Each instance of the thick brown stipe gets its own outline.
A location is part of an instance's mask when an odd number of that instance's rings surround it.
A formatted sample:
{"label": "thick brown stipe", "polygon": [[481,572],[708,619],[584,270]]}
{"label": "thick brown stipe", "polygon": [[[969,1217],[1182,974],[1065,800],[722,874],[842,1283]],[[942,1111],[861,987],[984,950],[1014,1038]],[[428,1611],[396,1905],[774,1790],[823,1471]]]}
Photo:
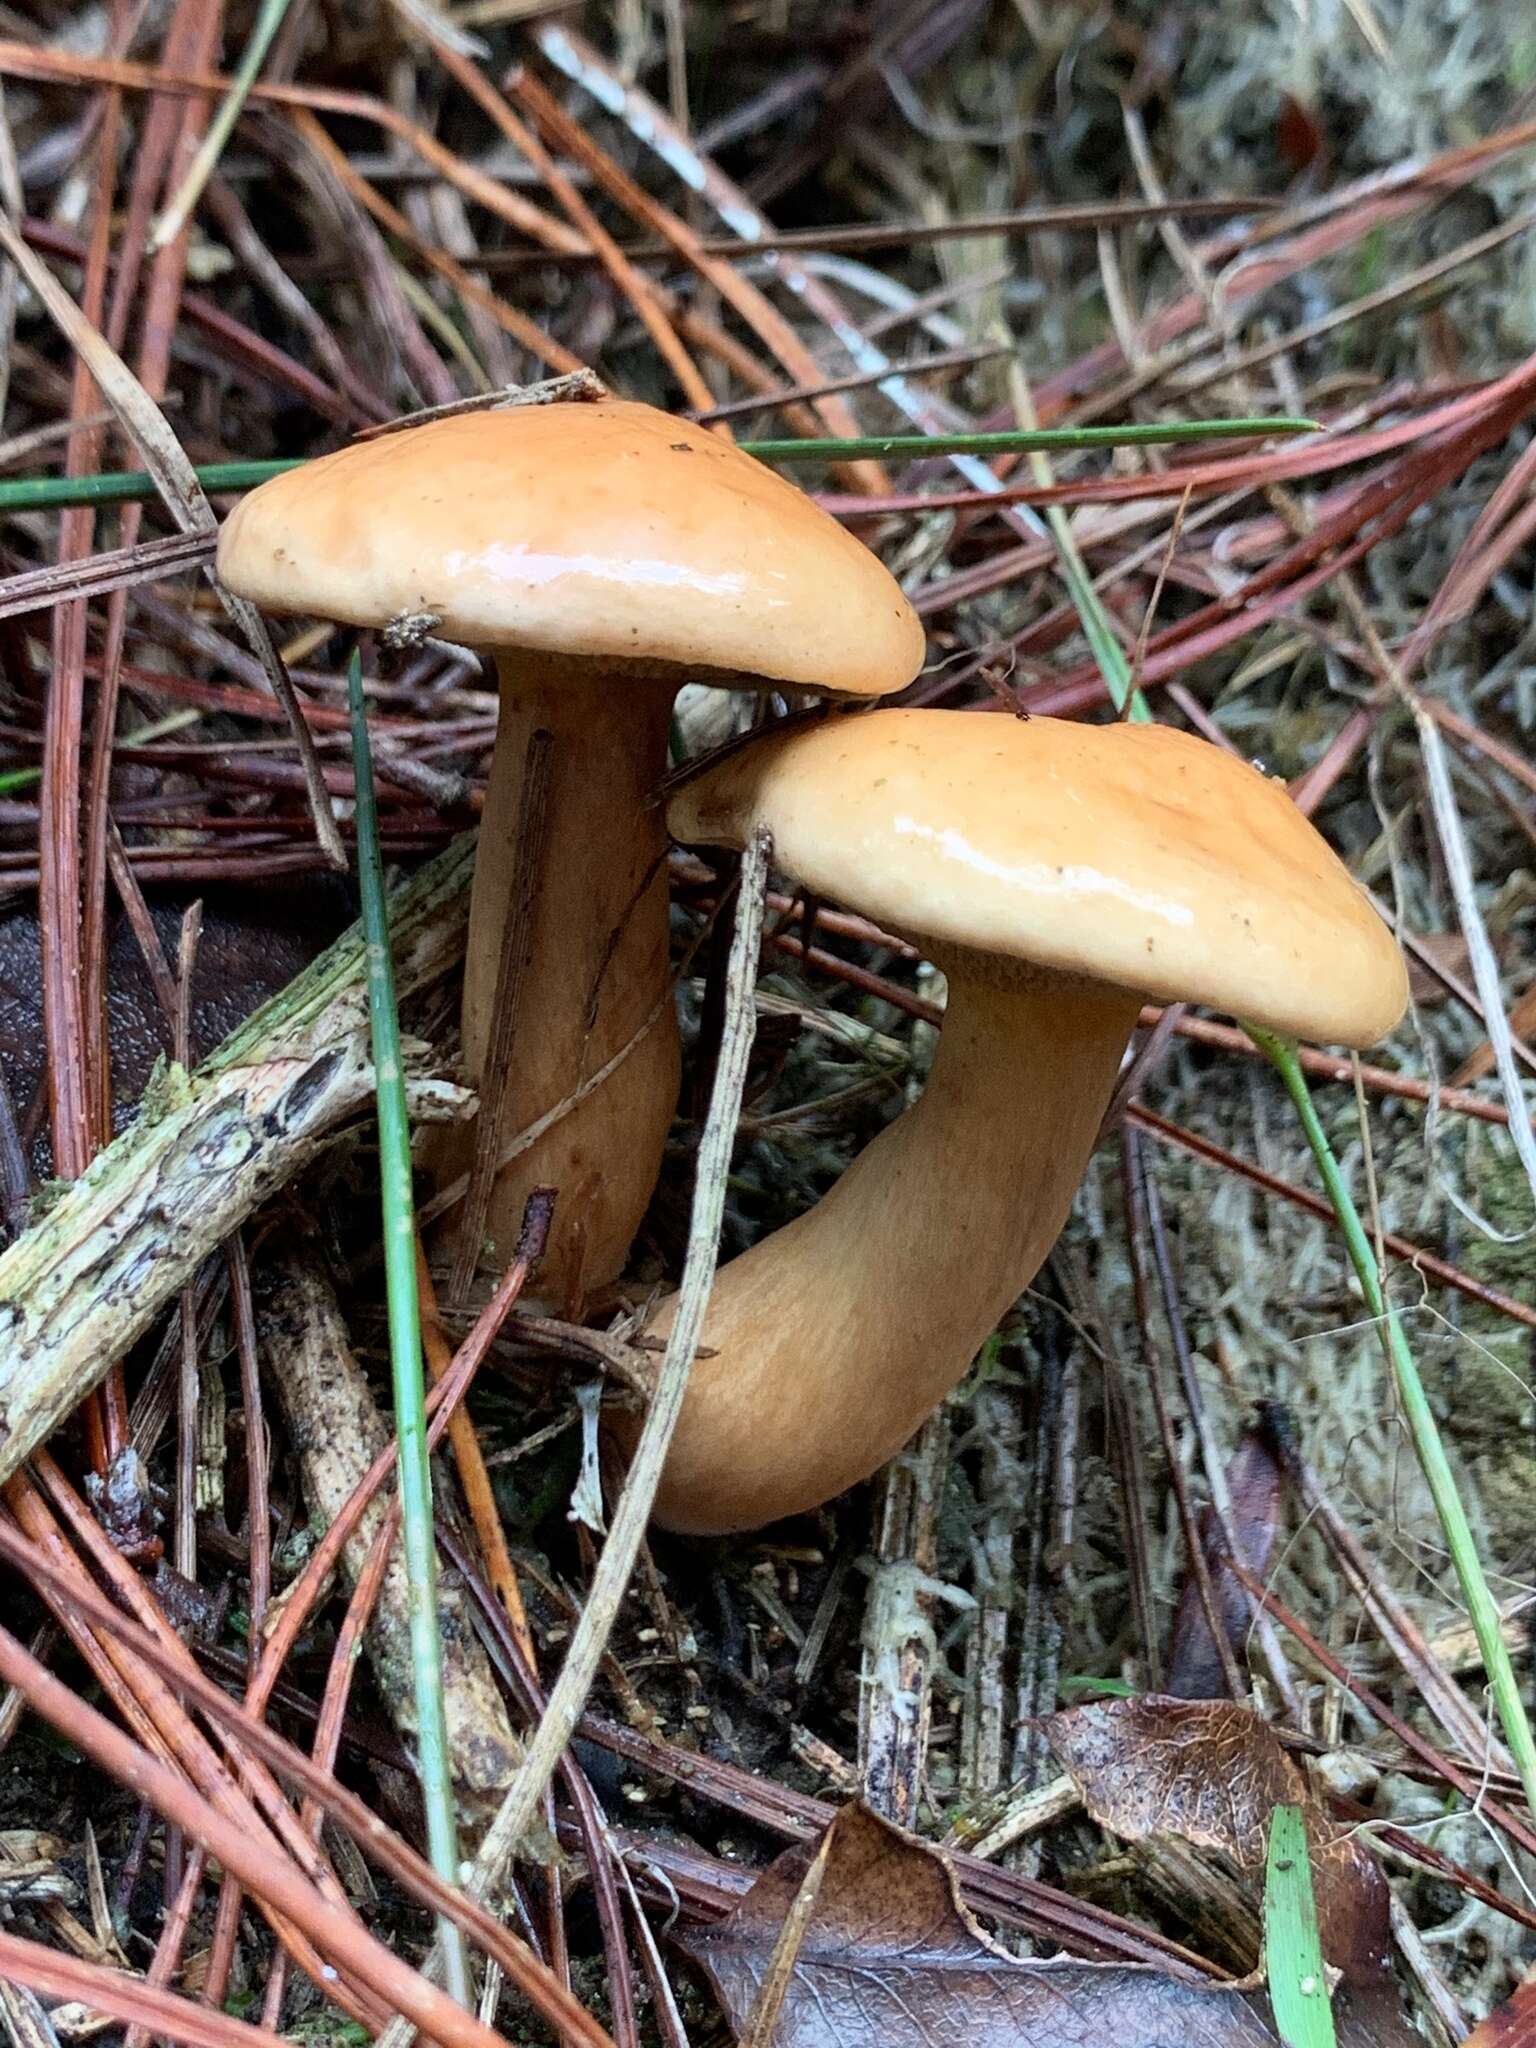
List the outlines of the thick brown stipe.
{"label": "thick brown stipe", "polygon": [[1276,783],[1207,742],[1167,728],[893,710],[767,739],[724,760],[677,794],[669,819],[681,841],[737,845],[761,825],[772,831],[777,864],[805,887],[910,935],[948,971],[950,1002],[925,1095],[871,1144],[816,1207],[727,1265],[716,1279],[698,1360],[656,1503],[663,1524],[697,1534],[753,1526],[815,1506],[888,1460],[965,1371],[981,1342],[1034,1275],[1066,1218],[1144,997],[1204,1001],[1280,1030],[1364,1045],[1392,1028],[1406,1004],[1406,970],[1390,934],[1328,847]]}
{"label": "thick brown stipe", "polygon": [[[606,401],[472,412],[362,442],[262,486],[236,508],[220,537],[219,571],[232,588],[274,610],[436,634],[495,654],[502,688],[501,725],[483,817],[465,979],[463,1038],[468,1079],[483,1083],[502,945],[517,890],[525,760],[534,734],[550,735],[542,837],[529,880],[531,915],[497,1135],[501,1150],[624,1056],[611,1074],[499,1171],[484,1230],[504,1257],[535,1185],[561,1191],[539,1289],[566,1308],[617,1276],[654,1185],[678,1082],[677,1024],[668,992],[665,827],[657,795],[675,689],[690,678],[872,695],[902,687],[922,663],[923,632],[897,586],[873,555],[793,486],[719,437],[641,404]],[[436,1144],[431,1161],[445,1181],[468,1168],[472,1142],[459,1133]]]}

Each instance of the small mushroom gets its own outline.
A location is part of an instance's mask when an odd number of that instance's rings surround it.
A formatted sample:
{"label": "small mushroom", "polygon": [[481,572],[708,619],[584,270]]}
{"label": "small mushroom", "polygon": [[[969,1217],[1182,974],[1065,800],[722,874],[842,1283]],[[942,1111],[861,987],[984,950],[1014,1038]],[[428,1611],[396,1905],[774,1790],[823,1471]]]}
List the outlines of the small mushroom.
{"label": "small mushroom", "polygon": [[1280,784],[1205,741],[1171,728],[889,709],[760,742],[705,771],[673,798],[670,826],[680,841],[740,847],[760,825],[772,832],[776,864],[806,887],[912,938],[947,974],[950,994],[940,1041],[923,1096],[865,1149],[815,1207],[730,1263],[720,1272],[655,1508],[662,1525],[700,1534],[757,1526],[826,1501],[888,1461],[967,1369],[980,1344],[1037,1270],[1060,1230],[1093,1146],[1143,998],[1197,1001],[1289,1034],[1363,1047],[1393,1028],[1407,1003],[1405,968],[1388,928]]}
{"label": "small mushroom", "polygon": [[[497,1246],[512,1244],[529,1190],[552,1183],[562,1194],[540,1279],[544,1296],[568,1307],[618,1274],[653,1187],[675,1101],[679,1060],[675,1009],[668,997],[667,841],[657,791],[666,769],[669,716],[677,687],[691,679],[873,696],[904,686],[922,664],[923,632],[897,585],[876,558],[794,486],[709,432],[637,403],[608,401],[461,414],[350,446],[263,485],[238,506],[220,536],[219,570],[228,587],[271,609],[384,629],[402,620],[495,656],[501,694],[500,724],[483,816],[471,908],[461,1021],[466,1072],[478,1084],[487,1054],[504,932],[511,914],[529,738],[550,735],[542,843],[500,1137],[504,1147],[619,1060],[615,1070],[498,1173],[486,1225]],[[444,1178],[467,1168],[473,1142],[456,1132],[432,1156]]]}

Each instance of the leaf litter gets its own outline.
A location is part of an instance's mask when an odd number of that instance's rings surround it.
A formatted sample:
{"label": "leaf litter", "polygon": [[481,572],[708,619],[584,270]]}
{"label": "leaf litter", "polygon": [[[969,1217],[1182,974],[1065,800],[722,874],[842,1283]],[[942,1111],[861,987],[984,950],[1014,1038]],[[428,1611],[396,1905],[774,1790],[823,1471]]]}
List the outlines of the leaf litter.
{"label": "leaf litter", "polygon": [[[843,1808],[827,1833],[825,1867],[780,2006],[776,2048],[931,2048],[962,2040],[983,2048],[1081,2048],[1107,2035],[1126,2048],[1271,2048],[1278,2038],[1253,1994],[1177,1981],[1146,1968],[1067,1962],[1023,1962],[990,1939],[959,1901],[952,1871],[941,1852],[857,1804]],[[707,1974],[742,2039],[775,1949],[817,1851],[798,1847],[776,1858],[723,1924],[681,1935],[679,1945]]]}
{"label": "leaf litter", "polygon": [[[1123,1965],[1022,1961],[987,1935],[961,1900],[954,1868],[943,1853],[857,1803],[843,1808],[818,1841],[782,1853],[720,1924],[679,1935],[679,1947],[706,1972],[743,2040],[814,1878],[777,2004],[779,2048],[917,2048],[962,2039],[986,2048],[1072,2048],[1107,2034],[1126,2047],[1240,2048],[1280,2040],[1260,1976],[1227,1988]],[[1259,1901],[1273,1816],[1280,1807],[1298,1815],[1309,1846],[1322,1952],[1333,1978],[1337,2039],[1351,2048],[1408,2048],[1421,2038],[1403,2014],[1392,1971],[1389,1887],[1358,1832],[1332,1821],[1303,1768],[1256,1715],[1234,1704],[1147,1697],[1088,1704],[1050,1717],[1045,1732],[1095,1821],[1117,1836],[1140,1843],[1166,1834],[1223,1856]]]}

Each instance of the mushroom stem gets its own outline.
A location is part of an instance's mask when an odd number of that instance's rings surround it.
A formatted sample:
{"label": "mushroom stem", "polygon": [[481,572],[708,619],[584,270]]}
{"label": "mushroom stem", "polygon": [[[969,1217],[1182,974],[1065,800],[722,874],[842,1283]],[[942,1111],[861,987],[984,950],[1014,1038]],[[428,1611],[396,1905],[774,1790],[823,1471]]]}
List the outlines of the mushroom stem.
{"label": "mushroom stem", "polygon": [[[593,664],[500,651],[500,723],[480,831],[469,919],[462,1015],[463,1058],[468,1079],[479,1086],[490,1045],[503,940],[520,886],[533,889],[524,965],[517,993],[511,1067],[499,1117],[502,1147],[562,1103],[643,1032],[616,1070],[497,1174],[484,1231],[503,1258],[515,1242],[527,1196],[539,1184],[557,1188],[553,1227],[539,1274],[539,1296],[568,1314],[619,1274],[654,1187],[678,1090],[679,1052],[676,1012],[669,997],[667,839],[657,791],[665,772],[673,684],[615,677]],[[540,729],[550,735],[543,828],[527,882],[517,874],[529,741]],[[473,1157],[473,1134],[444,1131],[430,1161],[443,1180],[468,1170]]]}
{"label": "mushroom stem", "polygon": [[[866,1148],[816,1206],[729,1264],[719,1276],[706,1314],[703,1345],[716,1353],[697,1360],[656,1501],[655,1518],[667,1528],[698,1535],[754,1527],[815,1506],[867,1476],[894,1455],[964,1373],[985,1338],[1036,1272],[1060,1231],[1093,1146],[1138,1010],[1138,999],[1122,989],[1036,971],[1007,987],[966,961],[950,968],[950,1004],[930,1076],[921,1099]],[[669,1327],[671,1303],[660,1312],[658,1335]]]}

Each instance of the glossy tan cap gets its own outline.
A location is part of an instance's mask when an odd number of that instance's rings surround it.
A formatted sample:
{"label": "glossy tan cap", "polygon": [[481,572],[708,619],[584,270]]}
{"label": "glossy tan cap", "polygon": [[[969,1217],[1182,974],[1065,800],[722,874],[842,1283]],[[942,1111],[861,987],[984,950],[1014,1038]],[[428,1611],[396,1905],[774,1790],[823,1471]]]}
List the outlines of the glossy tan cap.
{"label": "glossy tan cap", "polygon": [[227,587],[268,609],[381,628],[403,615],[434,614],[441,637],[467,644],[732,671],[786,684],[860,695],[882,695],[909,683],[924,660],[923,630],[898,586],[877,558],[797,488],[708,431],[641,404],[603,400],[462,414],[355,444],[266,482],[243,500],[222,528],[218,570]]}
{"label": "glossy tan cap", "polygon": [[1406,969],[1392,935],[1337,858],[1278,782],[1200,738],[1154,724],[1099,726],[963,712],[889,710],[840,718],[750,746],[683,787],[669,806],[670,830],[683,842],[740,845],[758,823],[772,831],[776,863],[807,887],[936,946],[967,947],[1119,985],[1154,999],[1195,1001],[1295,1036],[1363,1047],[1393,1029],[1407,1005]]}

